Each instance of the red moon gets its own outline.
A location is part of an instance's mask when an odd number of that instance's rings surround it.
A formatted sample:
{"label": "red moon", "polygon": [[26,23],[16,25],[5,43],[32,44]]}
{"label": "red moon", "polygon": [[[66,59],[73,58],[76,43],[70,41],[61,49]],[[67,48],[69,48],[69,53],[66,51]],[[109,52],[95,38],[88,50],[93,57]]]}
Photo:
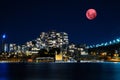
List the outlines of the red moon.
{"label": "red moon", "polygon": [[86,16],[89,20],[93,20],[95,17],[96,19],[97,13],[95,9],[88,9],[86,12]]}

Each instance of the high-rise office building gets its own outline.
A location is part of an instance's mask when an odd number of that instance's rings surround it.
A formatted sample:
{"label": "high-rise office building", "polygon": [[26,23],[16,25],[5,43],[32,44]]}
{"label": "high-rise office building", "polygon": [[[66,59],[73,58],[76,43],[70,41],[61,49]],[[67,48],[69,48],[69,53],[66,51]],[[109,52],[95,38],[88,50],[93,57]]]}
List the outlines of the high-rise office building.
{"label": "high-rise office building", "polygon": [[9,44],[9,52],[17,52],[17,48],[16,44]]}

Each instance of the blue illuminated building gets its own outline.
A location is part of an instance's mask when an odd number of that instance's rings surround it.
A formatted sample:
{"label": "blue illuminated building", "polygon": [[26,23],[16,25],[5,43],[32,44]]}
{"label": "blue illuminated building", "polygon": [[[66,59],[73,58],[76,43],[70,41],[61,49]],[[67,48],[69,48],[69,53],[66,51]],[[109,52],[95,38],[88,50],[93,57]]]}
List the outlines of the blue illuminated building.
{"label": "blue illuminated building", "polygon": [[5,42],[6,34],[3,34],[2,37],[2,52],[6,52],[7,50],[7,45],[6,47]]}

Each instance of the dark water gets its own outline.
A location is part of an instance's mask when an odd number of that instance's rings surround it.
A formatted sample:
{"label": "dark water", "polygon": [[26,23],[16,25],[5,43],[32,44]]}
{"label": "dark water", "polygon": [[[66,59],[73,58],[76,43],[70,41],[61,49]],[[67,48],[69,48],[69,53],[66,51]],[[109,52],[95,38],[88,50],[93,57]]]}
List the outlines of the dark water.
{"label": "dark water", "polygon": [[34,63],[23,63],[25,64],[21,63],[0,63],[0,80],[120,80],[120,63],[63,63],[65,64],[61,63],[38,63],[40,64]]}

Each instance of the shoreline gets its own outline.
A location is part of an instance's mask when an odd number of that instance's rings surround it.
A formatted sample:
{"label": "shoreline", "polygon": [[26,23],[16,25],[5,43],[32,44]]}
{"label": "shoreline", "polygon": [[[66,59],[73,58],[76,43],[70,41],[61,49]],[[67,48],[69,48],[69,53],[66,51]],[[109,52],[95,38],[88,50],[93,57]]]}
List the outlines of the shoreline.
{"label": "shoreline", "polygon": [[0,63],[120,63],[120,61],[102,61],[96,60],[98,61],[86,61],[74,62],[63,62],[65,61],[61,62],[23,62],[11,61],[0,61]]}

